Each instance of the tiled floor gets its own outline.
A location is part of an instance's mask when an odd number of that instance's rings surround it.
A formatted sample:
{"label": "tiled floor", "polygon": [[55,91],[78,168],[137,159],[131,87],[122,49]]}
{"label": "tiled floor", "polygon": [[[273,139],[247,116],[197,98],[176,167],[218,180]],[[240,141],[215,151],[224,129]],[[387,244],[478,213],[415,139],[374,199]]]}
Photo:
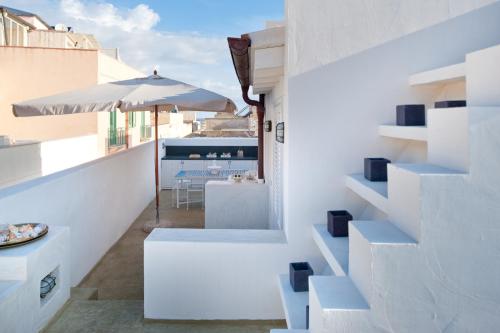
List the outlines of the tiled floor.
{"label": "tiled floor", "polygon": [[273,328],[283,327],[283,322],[279,321],[151,321],[143,319],[143,301],[135,301],[108,300],[102,301],[84,301],[76,300],[71,302],[57,322],[45,333],[67,333],[71,332],[86,333],[154,333],[159,332],[174,333],[267,333]]}
{"label": "tiled floor", "polygon": [[[155,216],[154,203],[153,201],[142,213],[123,236],[110,250],[82,282],[79,287],[84,288],[97,288],[98,292],[97,300],[88,300],[74,299],[70,300],[60,316],[46,329],[44,333],[97,333],[132,332],[201,333],[224,332],[247,333],[268,332],[272,328],[285,328],[285,321],[144,321],[143,316],[143,241],[148,235],[142,231],[143,224]],[[204,212],[198,204],[188,210],[184,208],[179,209],[171,207],[171,191],[162,191],[160,215],[162,219],[170,220],[173,228],[204,228]]]}

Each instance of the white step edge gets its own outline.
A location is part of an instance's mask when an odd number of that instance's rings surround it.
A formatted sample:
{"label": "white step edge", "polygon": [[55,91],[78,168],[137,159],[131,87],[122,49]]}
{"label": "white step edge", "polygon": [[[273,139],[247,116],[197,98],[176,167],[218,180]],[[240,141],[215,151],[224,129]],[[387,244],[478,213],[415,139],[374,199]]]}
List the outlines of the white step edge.
{"label": "white step edge", "polygon": [[369,310],[369,305],[349,277],[321,276],[309,276],[309,283],[310,291],[316,297],[323,311]]}
{"label": "white step edge", "polygon": [[346,186],[361,197],[383,212],[387,214],[389,204],[388,200],[387,187],[387,182],[372,182],[366,179],[363,174],[354,174],[346,177]]}
{"label": "white step edge", "polygon": [[426,163],[392,163],[390,164],[396,168],[423,176],[428,175],[444,176],[453,175],[466,175],[467,173],[461,171],[455,170],[437,165]]}
{"label": "white step edge", "polygon": [[430,84],[443,83],[461,80],[465,79],[466,74],[465,71],[465,63],[456,64],[435,69],[414,74],[409,77],[409,84],[412,86]]}
{"label": "white step edge", "polygon": [[380,136],[388,137],[407,140],[427,141],[427,126],[408,126],[386,125],[379,125],[378,132]]}
{"label": "white step edge", "polygon": [[349,247],[349,237],[332,237],[328,231],[326,224],[317,224],[313,226],[313,238],[321,252],[336,276],[343,276],[348,275]]}
{"label": "white step edge", "polygon": [[379,221],[358,220],[350,222],[351,230],[359,233],[369,244],[376,245],[417,245],[416,241],[411,237],[405,233],[392,223],[388,221]]}
{"label": "white step edge", "polygon": [[306,307],[309,303],[309,292],[294,292],[290,284],[289,278],[289,274],[280,274],[279,279],[280,295],[281,297],[288,329],[306,329]]}

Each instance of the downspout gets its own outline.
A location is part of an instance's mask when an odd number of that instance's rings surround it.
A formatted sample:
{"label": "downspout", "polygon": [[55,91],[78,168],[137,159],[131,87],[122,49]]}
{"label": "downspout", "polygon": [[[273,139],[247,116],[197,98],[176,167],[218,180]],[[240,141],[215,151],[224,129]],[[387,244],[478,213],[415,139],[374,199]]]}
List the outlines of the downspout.
{"label": "downspout", "polygon": [[245,34],[240,38],[228,38],[228,42],[235,70],[241,86],[243,100],[249,105],[257,107],[258,125],[258,179],[264,179],[264,135],[263,126],[265,110],[265,94],[259,94],[259,101],[253,100],[249,98],[248,94],[250,83],[249,76],[250,78],[249,71],[250,71],[248,49],[251,43],[250,39]]}
{"label": "downspout", "polygon": [[264,169],[263,165],[264,159],[264,134],[263,127],[265,111],[265,94],[259,94],[259,101],[251,100],[248,95],[249,86],[242,86],[242,96],[244,101],[249,105],[257,107],[258,129],[258,179],[264,179]]}

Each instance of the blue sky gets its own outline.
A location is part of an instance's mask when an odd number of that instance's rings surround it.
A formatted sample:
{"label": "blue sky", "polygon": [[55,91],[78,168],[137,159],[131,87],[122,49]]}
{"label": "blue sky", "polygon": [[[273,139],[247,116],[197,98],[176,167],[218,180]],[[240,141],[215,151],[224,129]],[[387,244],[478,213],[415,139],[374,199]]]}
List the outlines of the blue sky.
{"label": "blue sky", "polygon": [[62,23],[72,27],[77,32],[94,34],[104,48],[119,48],[122,60],[146,74],[150,74],[156,67],[161,75],[189,83],[218,92],[233,99],[240,108],[244,106],[228,49],[226,37],[262,29],[266,20],[282,20],[284,15],[284,0],[254,0],[250,1],[234,0],[120,0],[0,0],[0,4],[36,13],[51,25]]}
{"label": "blue sky", "polygon": [[239,35],[252,29],[262,27],[262,23],[266,20],[278,19],[283,19],[283,12],[284,0],[254,0],[250,1],[234,0],[179,0],[133,1],[128,0],[124,1],[109,1],[118,6],[134,7],[142,3],[146,4],[162,17],[157,27],[162,30],[179,31],[197,31],[201,33],[227,36],[228,34],[233,35]]}

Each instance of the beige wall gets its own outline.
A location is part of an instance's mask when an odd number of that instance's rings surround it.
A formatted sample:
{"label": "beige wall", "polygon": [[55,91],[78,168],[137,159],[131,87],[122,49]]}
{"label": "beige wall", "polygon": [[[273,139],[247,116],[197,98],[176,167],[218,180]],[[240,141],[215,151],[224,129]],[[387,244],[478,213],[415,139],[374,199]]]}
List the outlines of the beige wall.
{"label": "beige wall", "polygon": [[30,117],[26,118],[17,118],[13,116],[11,108],[12,103],[94,85],[98,81],[97,70],[97,51],[92,50],[55,49],[12,47],[0,47],[0,133],[10,136],[18,140],[23,139],[50,140],[91,134],[97,132],[97,118],[96,114]]}
{"label": "beige wall", "polygon": [[67,48],[71,42],[67,37],[67,33],[65,32],[54,31],[40,30],[32,30],[28,32],[28,46],[33,47],[39,47],[62,48]]}
{"label": "beige wall", "polygon": [[140,77],[144,77],[145,74],[122,62],[118,61],[114,58],[108,55],[98,51],[98,83],[103,83],[134,78]]}
{"label": "beige wall", "polygon": [[[98,54],[98,84],[146,76],[143,73],[112,57],[99,51]],[[98,114],[98,140],[99,150],[101,153],[105,153],[107,136],[110,123],[110,117],[109,112],[103,112]],[[140,142],[140,113],[136,113],[137,124],[136,128],[130,129],[128,134],[131,136],[132,146]],[[117,111],[117,127],[125,128],[125,114]],[[148,124],[149,118],[149,112],[147,112],[146,119],[146,124]]]}

